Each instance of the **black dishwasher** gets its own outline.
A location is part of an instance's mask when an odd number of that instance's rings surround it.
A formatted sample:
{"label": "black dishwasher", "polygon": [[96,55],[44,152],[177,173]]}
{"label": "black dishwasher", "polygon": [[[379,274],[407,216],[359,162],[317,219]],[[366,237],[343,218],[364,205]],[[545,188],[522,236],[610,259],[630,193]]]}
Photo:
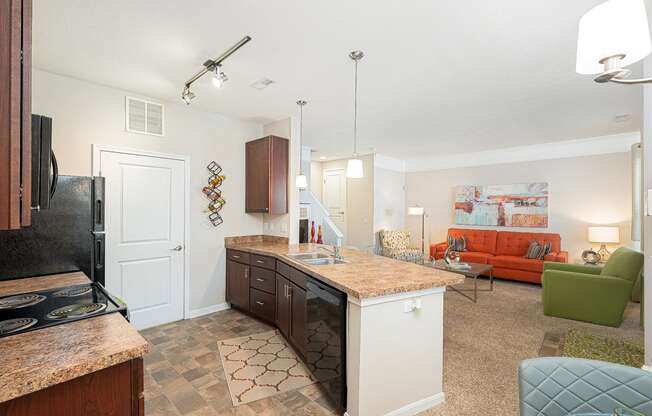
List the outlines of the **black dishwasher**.
{"label": "black dishwasher", "polygon": [[346,410],[346,316],[347,298],[346,294],[327,285],[309,276],[307,282],[307,337],[306,360],[309,368],[313,375],[320,383],[336,407],[341,410]]}

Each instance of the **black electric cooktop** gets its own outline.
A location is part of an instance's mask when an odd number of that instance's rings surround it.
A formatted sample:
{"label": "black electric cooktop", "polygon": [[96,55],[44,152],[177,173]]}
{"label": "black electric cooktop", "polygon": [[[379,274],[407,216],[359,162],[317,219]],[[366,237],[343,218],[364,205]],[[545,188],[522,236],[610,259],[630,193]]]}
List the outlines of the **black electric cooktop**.
{"label": "black electric cooktop", "polygon": [[94,282],[85,284],[59,288],[45,291],[32,292],[7,296],[0,298],[0,338],[21,333],[110,313],[119,312],[128,319],[127,307],[124,303],[110,295],[100,284]]}

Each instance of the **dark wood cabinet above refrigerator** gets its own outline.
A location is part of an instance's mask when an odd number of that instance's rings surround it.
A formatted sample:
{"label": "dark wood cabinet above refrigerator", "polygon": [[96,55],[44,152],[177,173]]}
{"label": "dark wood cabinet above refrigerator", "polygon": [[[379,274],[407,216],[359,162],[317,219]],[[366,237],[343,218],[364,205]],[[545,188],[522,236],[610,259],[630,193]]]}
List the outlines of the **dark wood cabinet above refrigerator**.
{"label": "dark wood cabinet above refrigerator", "polygon": [[32,4],[31,0],[2,0],[0,4],[0,77],[3,87],[0,93],[0,230],[15,229],[30,225],[31,217],[31,57],[31,36]]}
{"label": "dark wood cabinet above refrigerator", "polygon": [[246,181],[245,204],[247,213],[287,214],[288,210],[288,183],[289,139],[273,136],[268,136],[263,138],[251,141],[246,143]]}

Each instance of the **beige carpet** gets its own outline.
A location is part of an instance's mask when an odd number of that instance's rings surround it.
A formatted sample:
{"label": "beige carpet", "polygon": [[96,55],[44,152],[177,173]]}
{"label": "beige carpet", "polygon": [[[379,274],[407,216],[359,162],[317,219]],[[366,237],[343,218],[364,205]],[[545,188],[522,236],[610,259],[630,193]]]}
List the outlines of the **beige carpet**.
{"label": "beige carpet", "polygon": [[237,405],[254,401],[306,386],[315,382],[307,369],[276,330],[267,332],[218,342],[219,350],[233,404]]}
{"label": "beige carpet", "polygon": [[[639,304],[629,304],[622,328],[611,328],[544,316],[540,299],[541,291],[540,286],[498,281],[493,292],[480,292],[477,305],[454,292],[447,292],[445,296],[444,331],[444,388],[447,403],[422,415],[454,416],[495,415],[507,416],[518,415],[518,389],[517,372],[519,363],[524,359],[536,357],[547,351],[554,353],[554,340],[543,341],[545,336],[557,338],[572,328],[585,329],[594,334],[615,337],[642,343],[643,333],[639,326]],[[483,286],[489,283],[483,280]]]}

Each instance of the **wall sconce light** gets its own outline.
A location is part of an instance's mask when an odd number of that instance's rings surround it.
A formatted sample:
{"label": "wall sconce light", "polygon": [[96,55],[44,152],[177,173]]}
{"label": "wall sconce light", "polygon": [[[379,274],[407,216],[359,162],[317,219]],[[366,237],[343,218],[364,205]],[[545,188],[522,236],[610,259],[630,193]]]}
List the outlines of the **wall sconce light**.
{"label": "wall sconce light", "polygon": [[652,83],[652,78],[640,79],[626,79],[632,72],[624,67],[642,60],[651,53],[652,47],[646,9],[643,0],[609,0],[589,10],[580,20],[577,51],[576,72],[580,74],[598,74],[594,81],[600,83],[612,82],[623,84],[633,84]]}
{"label": "wall sconce light", "polygon": [[181,98],[188,106],[196,95],[190,91],[190,85],[209,72],[214,73],[212,81],[213,85],[217,88],[221,88],[224,82],[228,81],[228,78],[221,69],[222,65],[222,62],[251,40],[251,36],[246,36],[240,40],[240,41],[223,53],[217,58],[208,60],[203,64],[204,68],[191,77],[188,81],[185,82]]}

